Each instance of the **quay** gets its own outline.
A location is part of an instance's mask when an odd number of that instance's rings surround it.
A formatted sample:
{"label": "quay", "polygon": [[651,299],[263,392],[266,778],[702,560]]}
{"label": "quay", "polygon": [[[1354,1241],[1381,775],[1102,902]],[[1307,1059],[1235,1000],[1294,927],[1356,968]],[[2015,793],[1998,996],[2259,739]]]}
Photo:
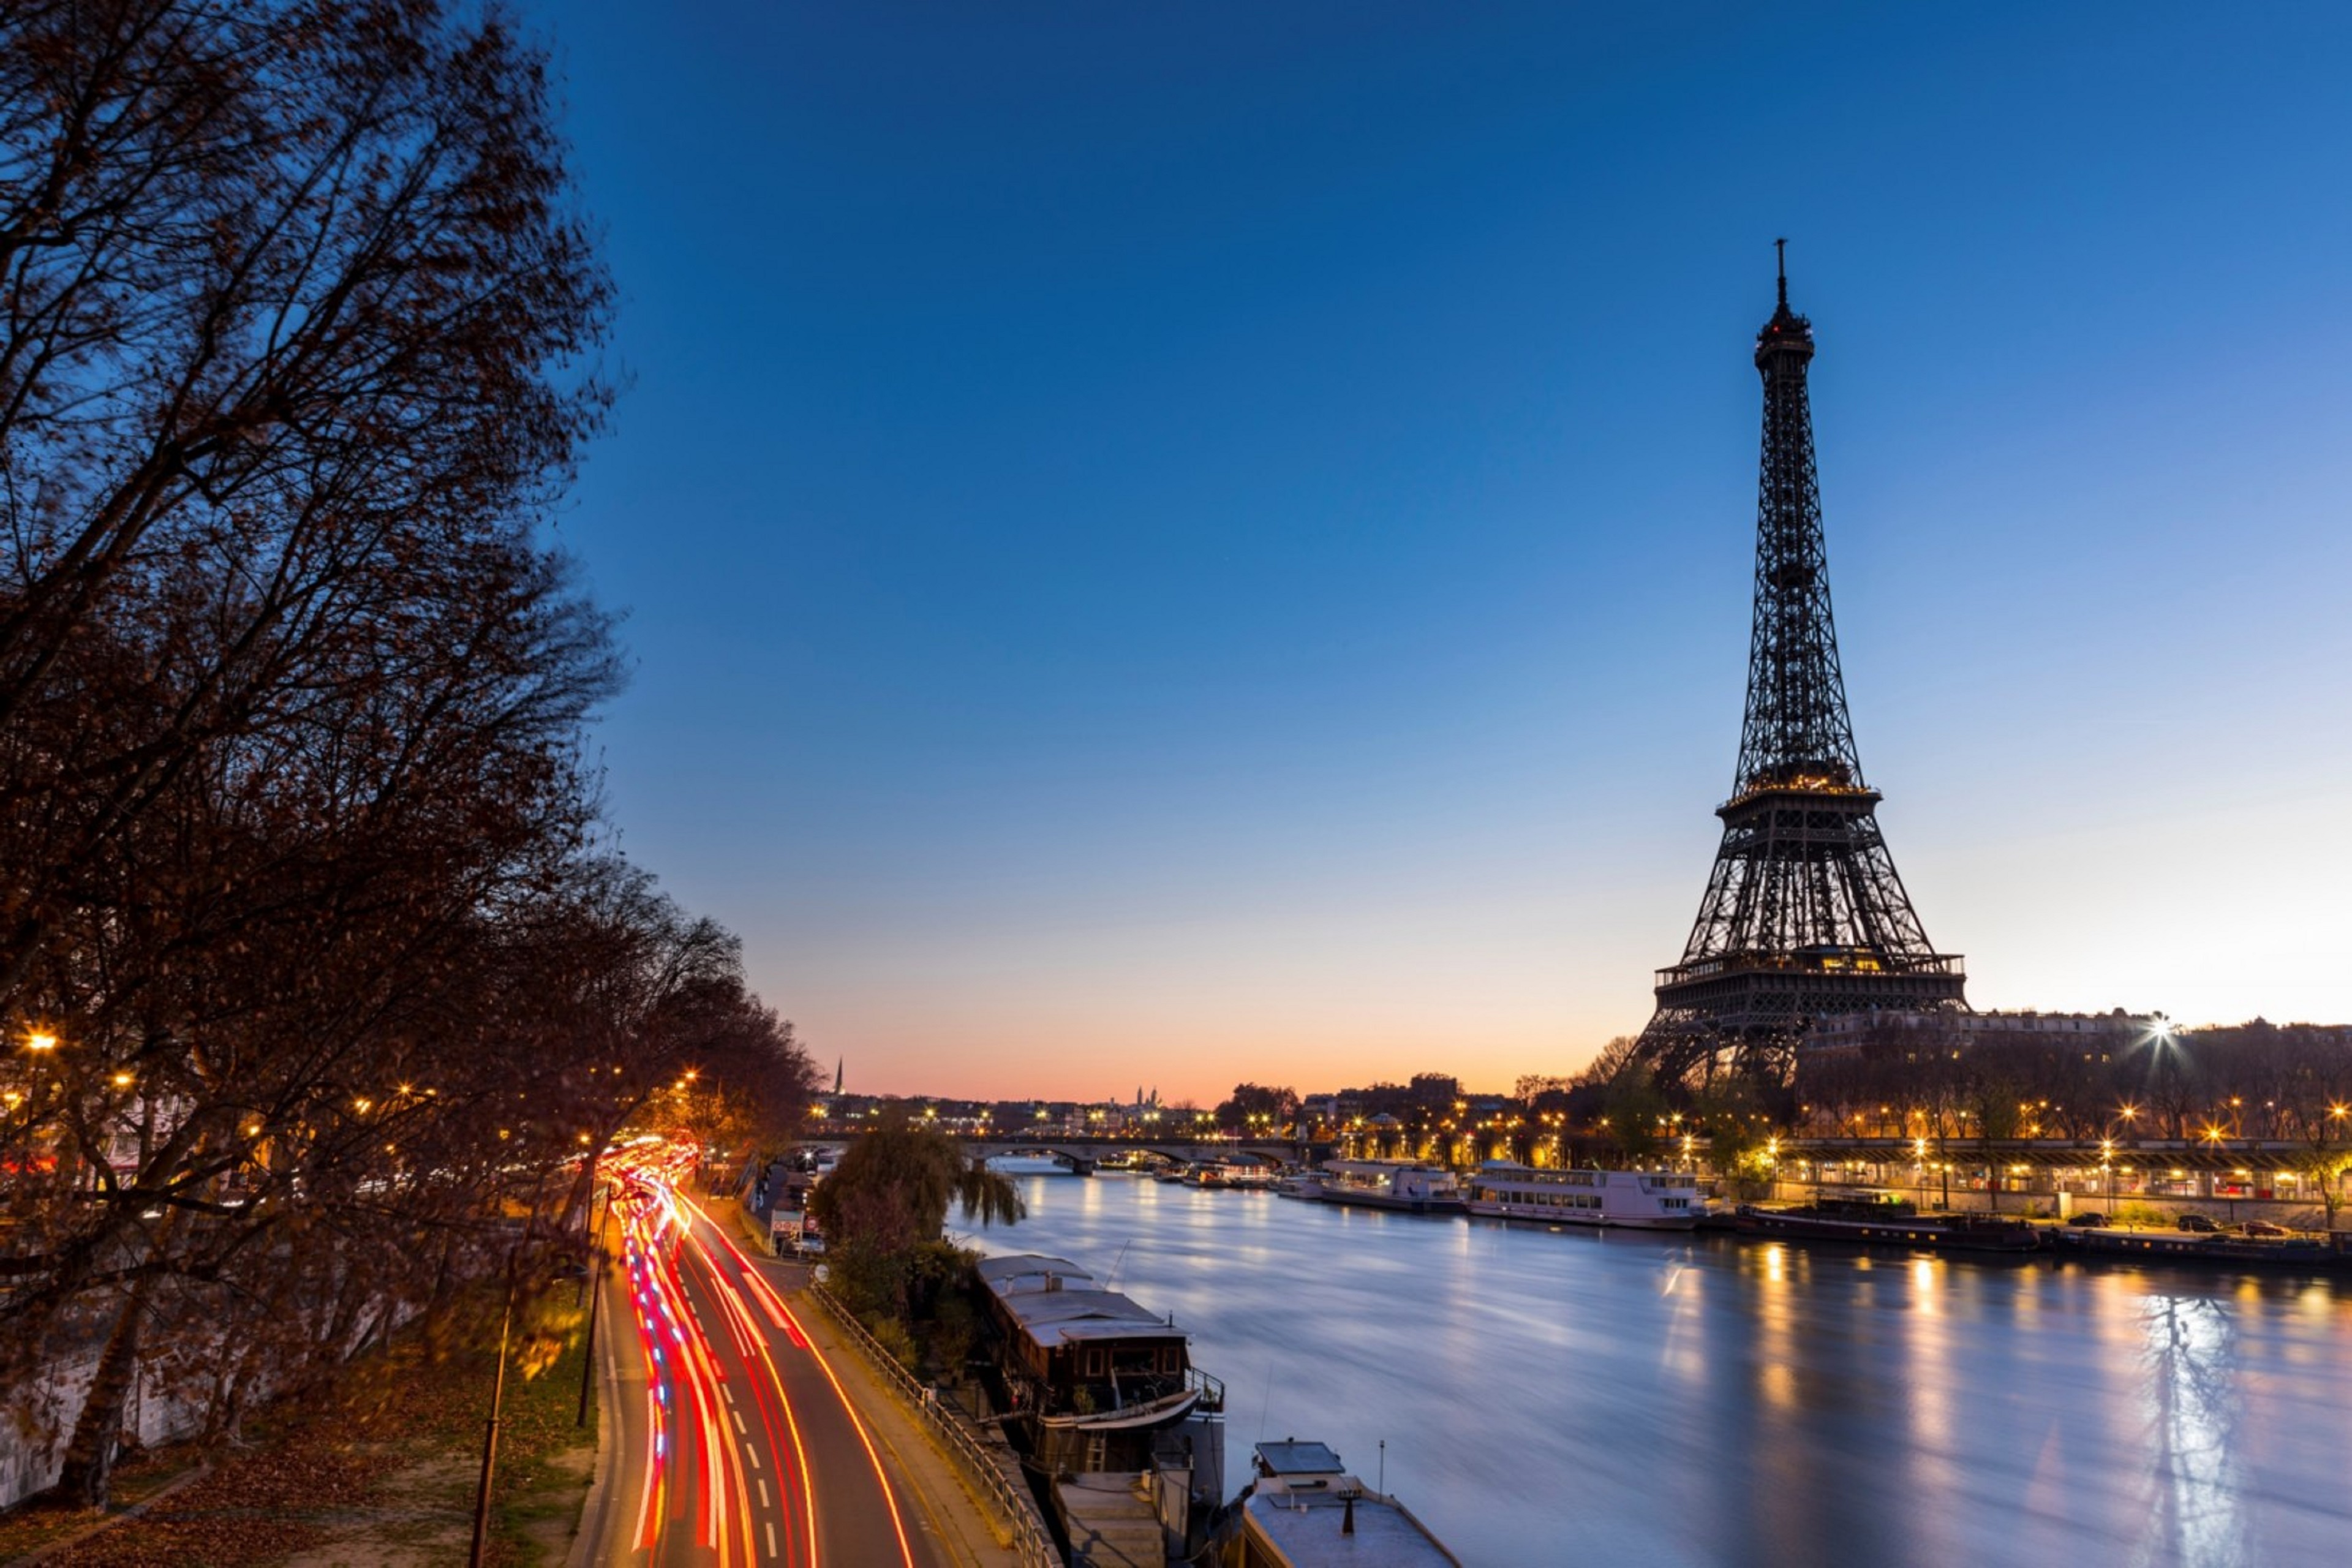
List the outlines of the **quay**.
{"label": "quay", "polygon": [[[2303,1142],[2231,1139],[1974,1140],[1873,1136],[1775,1138],[1769,1146],[1769,1176],[1757,1201],[1801,1203],[1824,1189],[1855,1185],[1895,1190],[1953,1211],[2027,1212],[2039,1204],[2062,1219],[2083,1208],[2137,1202],[2202,1214],[2228,1224],[2252,1218],[2282,1222],[2292,1212],[2323,1209],[2322,1181],[2306,1167],[2313,1150]],[[1143,1138],[1133,1134],[1062,1134],[1024,1138],[967,1138],[964,1144],[974,1157],[1045,1154],[1083,1174],[1139,1158],[1178,1164],[1250,1158],[1287,1172],[1375,1152],[1371,1139]],[[1471,1174],[1479,1163],[1430,1142],[1395,1151]],[[1705,1165],[1703,1152],[1684,1168]]]}
{"label": "quay", "polygon": [[2228,1224],[2252,1218],[2283,1222],[2290,1215],[2315,1210],[2325,1218],[2324,1180],[2310,1169],[2311,1145],[2286,1142],[2229,1139],[1966,1140],[1879,1136],[1774,1140],[1772,1197],[1790,1201],[1825,1187],[1863,1185],[1897,1190],[1956,1211],[2024,1212],[2038,1205],[2063,1219],[2082,1209],[2137,1203],[2201,1214]]}
{"label": "quay", "polygon": [[[1706,1201],[1688,1200],[1678,1215],[1569,1208],[1556,1194],[1533,1192],[1575,1179],[1580,1172],[1491,1161],[1460,1174],[1423,1162],[1339,1160],[1283,1164],[1277,1195],[1313,1202],[1400,1208],[1417,1214],[1549,1223],[1554,1226],[1701,1230],[1747,1238],[1938,1251],[2131,1258],[2352,1271],[2352,1233],[2309,1224],[2316,1199],[2296,1192],[2293,1172],[2242,1163],[2246,1151],[2221,1152],[2149,1141],[2133,1146],[2137,1160],[2085,1163],[2097,1146],[2037,1144],[2030,1160],[2017,1144],[1982,1152],[1979,1163],[1928,1159],[1916,1145],[1891,1140],[1841,1140],[1786,1146],[1769,1181],[1716,1180]],[[1099,1170],[1172,1166],[1174,1152],[1129,1142],[1118,1163],[1107,1152],[1066,1167],[1089,1175]],[[1688,1168],[1666,1176],[1656,1172],[1580,1173],[1648,1186],[1669,1180],[1694,1195],[1706,1189]],[[1480,1201],[1523,1185],[1550,1204]],[[1380,1189],[1388,1180],[1422,1182],[1427,1190],[1404,1198]],[[1027,1143],[1018,1152],[1047,1152]]]}

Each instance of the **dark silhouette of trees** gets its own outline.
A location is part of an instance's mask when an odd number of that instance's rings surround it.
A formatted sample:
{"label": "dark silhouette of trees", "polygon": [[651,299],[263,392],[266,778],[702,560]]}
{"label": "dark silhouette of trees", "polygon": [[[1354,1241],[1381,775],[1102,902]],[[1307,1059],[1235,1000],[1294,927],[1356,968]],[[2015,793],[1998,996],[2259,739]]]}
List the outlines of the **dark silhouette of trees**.
{"label": "dark silhouette of trees", "polygon": [[69,1501],[102,1502],[126,1394],[141,1368],[167,1370],[230,1432],[251,1396],[320,1373],[418,1310],[431,1321],[520,1245],[536,1279],[587,1193],[587,1156],[690,1073],[750,1124],[776,1129],[801,1114],[814,1078],[788,1027],[746,990],[734,938],[684,913],[603,845],[583,726],[622,679],[611,626],[546,539],[548,516],[609,402],[593,369],[612,289],[572,195],[542,58],[500,16],[421,0],[38,0],[0,10],[0,1387],[24,1392],[76,1358],[94,1368],[59,1488]]}
{"label": "dark silhouette of trees", "polygon": [[1861,1047],[1801,1059],[1798,1087],[1810,1127],[1861,1135],[1916,1138],[1992,1163],[2000,1147],[2018,1140],[2107,1141],[2126,1148],[2143,1138],[2218,1147],[2262,1142],[2299,1145],[2294,1165],[2316,1186],[2331,1224],[2344,1201],[2343,1181],[2352,1171],[2352,1028],[2299,1024],[2277,1026],[2259,1018],[2245,1025],[2179,1031],[2164,1028],[2075,1033],[1986,1032],[1963,1047],[1952,1034],[1895,1031]]}
{"label": "dark silhouette of trees", "polygon": [[1270,1088],[1250,1083],[1237,1084],[1232,1095],[1216,1108],[1213,1117],[1219,1128],[1238,1133],[1253,1131],[1276,1132],[1295,1122],[1299,1108],[1299,1098],[1289,1087]]}

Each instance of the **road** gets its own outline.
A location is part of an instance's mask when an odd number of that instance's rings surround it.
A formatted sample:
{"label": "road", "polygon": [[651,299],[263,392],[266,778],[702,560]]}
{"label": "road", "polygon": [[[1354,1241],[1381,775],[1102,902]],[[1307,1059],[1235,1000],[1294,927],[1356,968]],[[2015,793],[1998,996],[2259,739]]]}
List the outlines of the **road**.
{"label": "road", "polygon": [[613,1279],[604,1301],[615,1313],[609,1335],[613,1462],[583,1560],[598,1568],[731,1568],[774,1563],[803,1568],[950,1568],[929,1532],[918,1527],[911,1494],[887,1464],[832,1369],[770,1280],[705,1214],[662,1185],[630,1184],[614,1207],[626,1276]]}

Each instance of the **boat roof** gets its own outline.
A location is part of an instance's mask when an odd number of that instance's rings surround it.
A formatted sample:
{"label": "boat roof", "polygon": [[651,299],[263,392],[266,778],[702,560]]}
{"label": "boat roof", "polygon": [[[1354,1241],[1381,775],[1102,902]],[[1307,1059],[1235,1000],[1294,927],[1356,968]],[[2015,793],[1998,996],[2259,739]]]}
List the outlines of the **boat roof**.
{"label": "boat roof", "polygon": [[1353,1568],[1460,1568],[1460,1563],[1403,1508],[1367,1491],[1353,1501],[1353,1534],[1342,1533],[1348,1505],[1340,1493],[1254,1493],[1243,1503],[1246,1516],[1289,1563],[1304,1568],[1343,1563]]}
{"label": "boat roof", "polygon": [[982,1258],[975,1267],[981,1279],[1000,1295],[1006,1293],[1015,1281],[1034,1277],[1042,1283],[1047,1276],[1083,1282],[1086,1288],[1096,1288],[1092,1277],[1077,1265],[1064,1258],[1039,1254],[1014,1254]]}
{"label": "boat roof", "polygon": [[1123,1294],[1100,1288],[1092,1278],[1066,1259],[1025,1254],[985,1258],[975,1267],[980,1277],[1024,1332],[1045,1348],[1079,1341],[1144,1337],[1184,1337],[1162,1319]]}

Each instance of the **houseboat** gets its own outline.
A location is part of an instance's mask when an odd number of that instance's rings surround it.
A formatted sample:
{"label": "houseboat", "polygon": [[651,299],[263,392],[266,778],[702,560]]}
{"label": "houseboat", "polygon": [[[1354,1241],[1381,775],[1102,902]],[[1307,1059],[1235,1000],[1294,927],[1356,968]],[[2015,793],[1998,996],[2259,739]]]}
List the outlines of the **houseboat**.
{"label": "houseboat", "polygon": [[1472,1216],[1569,1225],[1676,1230],[1693,1229],[1705,1208],[1696,1175],[1686,1173],[1540,1169],[1508,1162],[1489,1162],[1468,1178],[1465,1206]]}
{"label": "houseboat", "polygon": [[1780,1209],[1742,1205],[1735,1213],[1734,1228],[1742,1235],[1957,1251],[2031,1252],[2042,1246],[2041,1230],[2023,1220],[2000,1215],[1920,1214],[1914,1203],[1887,1194],[1864,1197],[1825,1198],[1811,1205]]}
{"label": "houseboat", "polygon": [[2344,1243],[2352,1237],[2305,1236],[2275,1237],[2180,1231],[2069,1226],[2053,1229],[2050,1239],[2056,1249],[2085,1254],[2169,1260],[2191,1260],[2305,1269],[2341,1269],[2352,1263]]}
{"label": "houseboat", "polygon": [[1451,1171],[1407,1161],[1333,1160],[1320,1167],[1320,1201],[1345,1205],[1400,1210],[1418,1214],[1459,1214],[1465,1211],[1459,1182]]}
{"label": "houseboat", "polygon": [[990,1172],[1011,1176],[1085,1174],[1090,1173],[1069,1158],[1039,1152],[992,1154],[983,1163]]}
{"label": "houseboat", "polygon": [[1155,1564],[1186,1559],[1204,1547],[1223,1495],[1223,1385],[1190,1364],[1188,1335],[1123,1294],[1110,1290],[1066,1258],[1024,1254],[982,1259],[974,1268],[987,1308],[998,1380],[994,1394],[1008,1411],[1007,1433],[1021,1448],[1065,1537],[1123,1553],[1116,1562]]}
{"label": "houseboat", "polygon": [[1461,1568],[1460,1561],[1398,1500],[1373,1490],[1346,1470],[1339,1455],[1320,1442],[1286,1441],[1256,1444],[1251,1481],[1235,1501],[1217,1561],[1221,1568],[1337,1568],[1343,1564],[1384,1568]]}
{"label": "houseboat", "polygon": [[1187,1174],[1187,1181],[1200,1187],[1255,1191],[1271,1191],[1276,1185],[1277,1173],[1264,1164],[1243,1161],[1210,1161],[1195,1164]]}

